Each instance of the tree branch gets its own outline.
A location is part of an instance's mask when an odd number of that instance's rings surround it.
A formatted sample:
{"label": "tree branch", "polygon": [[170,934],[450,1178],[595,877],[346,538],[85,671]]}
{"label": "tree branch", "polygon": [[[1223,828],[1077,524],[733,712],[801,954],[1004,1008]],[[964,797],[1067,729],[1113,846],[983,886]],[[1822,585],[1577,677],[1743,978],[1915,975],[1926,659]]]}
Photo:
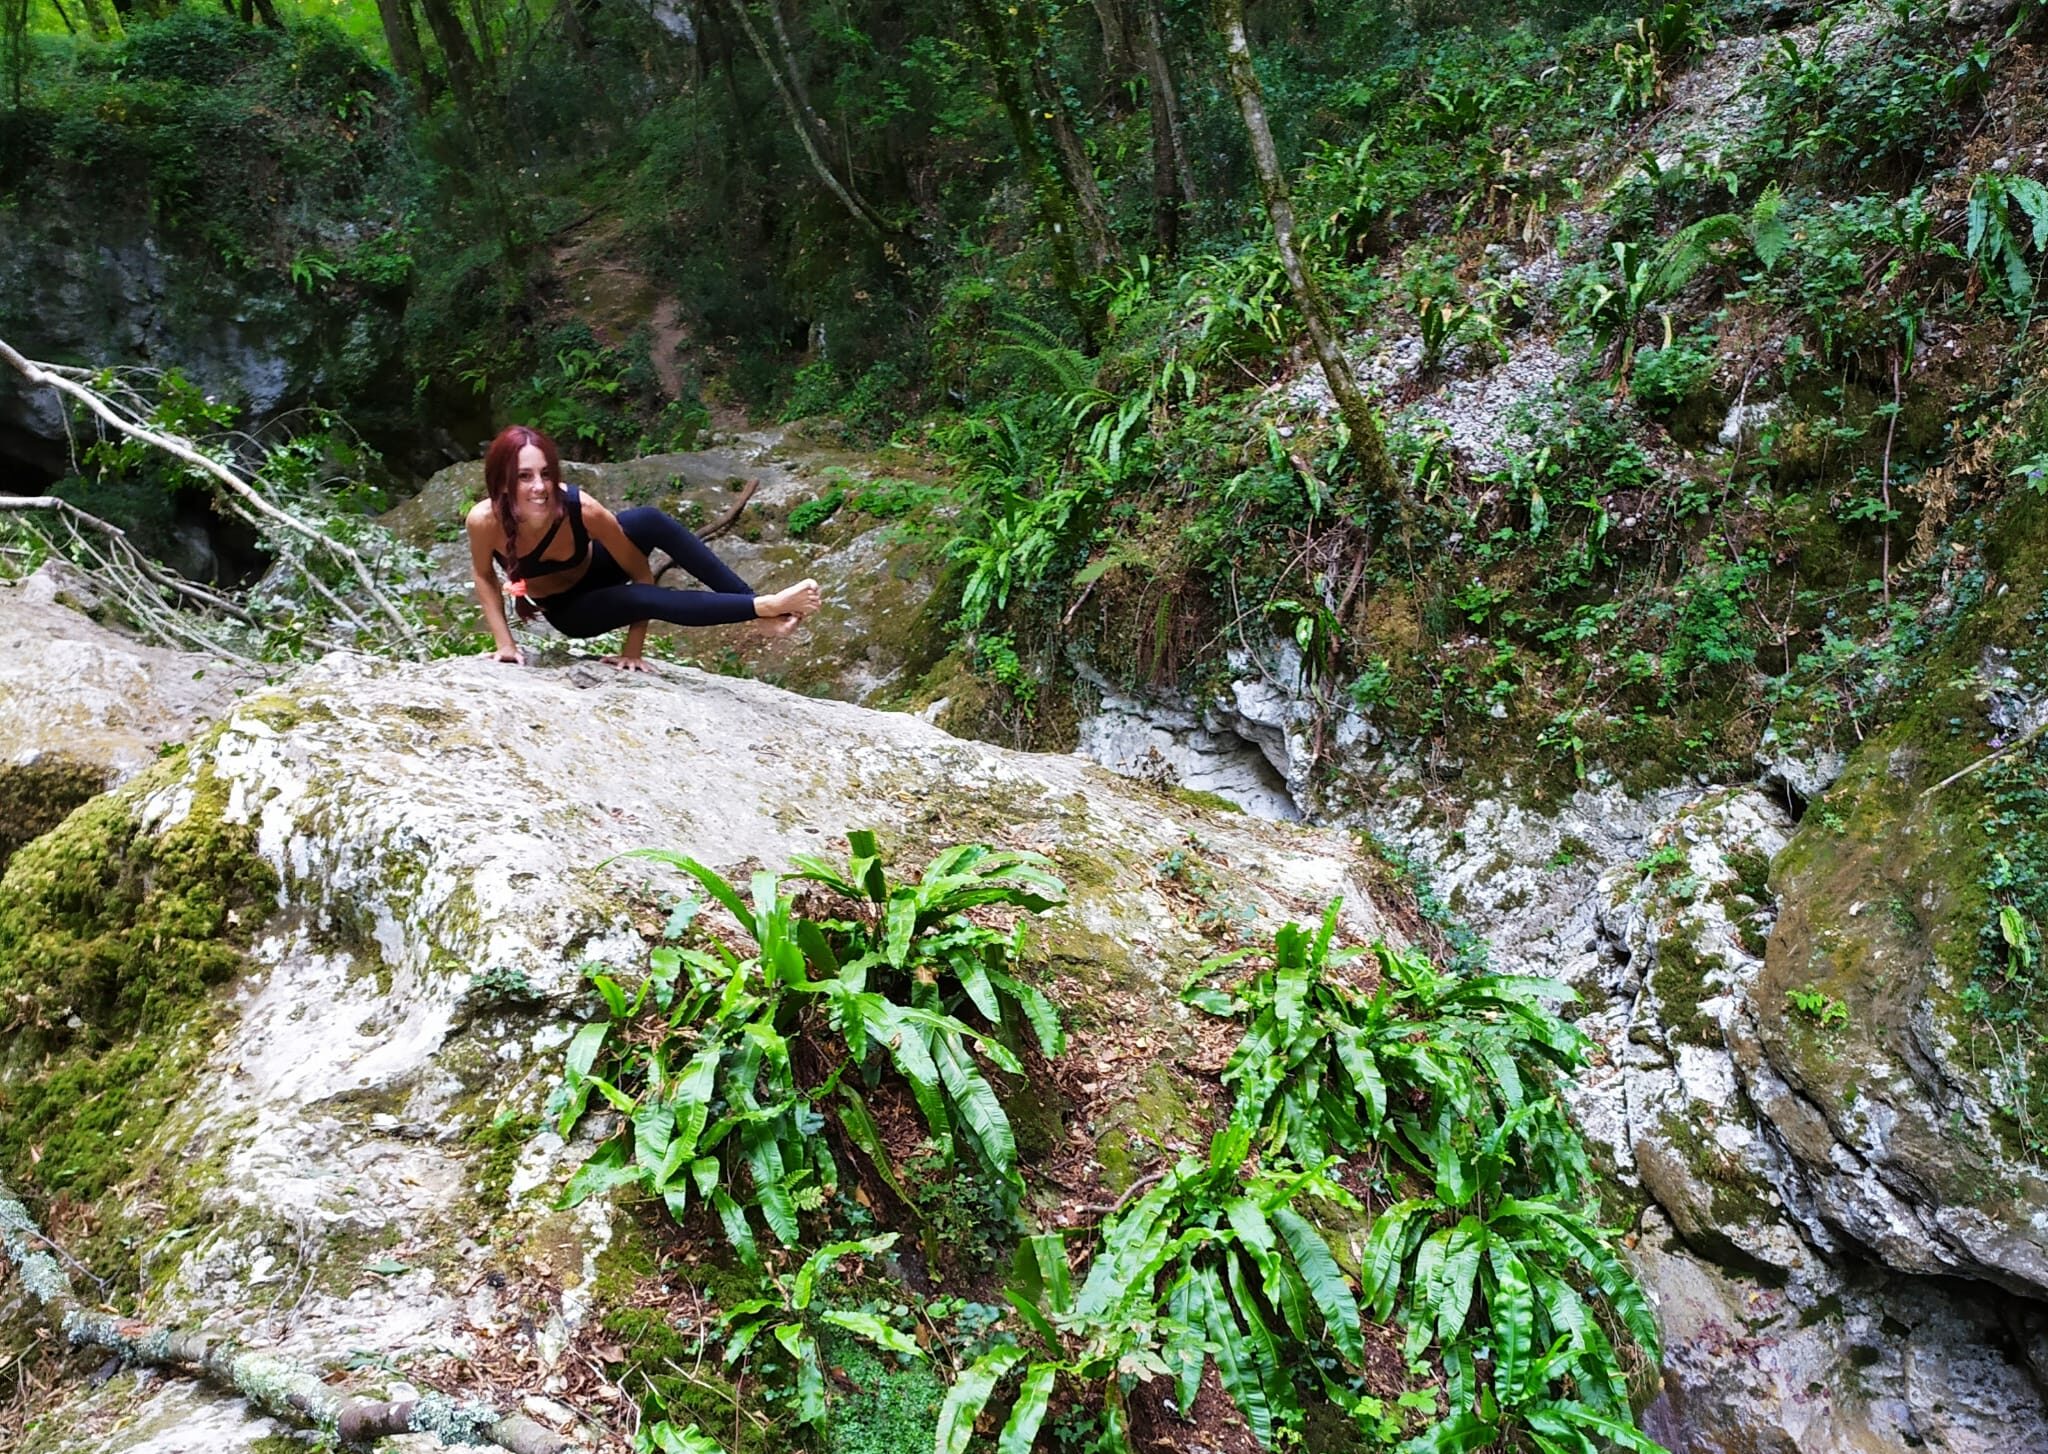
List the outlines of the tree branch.
{"label": "tree branch", "polygon": [[408,1400],[380,1401],[355,1398],[329,1386],[313,1369],[259,1350],[247,1350],[225,1335],[201,1330],[179,1331],[113,1316],[83,1305],[74,1295],[67,1275],[25,1207],[0,1180],[0,1253],[14,1268],[24,1288],[74,1346],[99,1346],[128,1363],[180,1371],[236,1392],[265,1413],[328,1432],[346,1443],[362,1443],[401,1433],[430,1433],[450,1445],[491,1444],[515,1454],[560,1454],[575,1447],[569,1440],[518,1413],[501,1413],[488,1404],[431,1394]]}
{"label": "tree branch", "polygon": [[218,481],[231,494],[272,525],[309,540],[316,548],[328,551],[349,566],[376,607],[397,631],[399,640],[416,653],[419,645],[409,623],[381,588],[360,556],[350,547],[314,525],[278,507],[229,468],[198,450],[189,442],[123,417],[99,392],[67,376],[77,371],[54,369],[28,359],[0,339],[0,359],[33,386],[52,388],[84,404],[93,414],[118,431],[160,449]]}

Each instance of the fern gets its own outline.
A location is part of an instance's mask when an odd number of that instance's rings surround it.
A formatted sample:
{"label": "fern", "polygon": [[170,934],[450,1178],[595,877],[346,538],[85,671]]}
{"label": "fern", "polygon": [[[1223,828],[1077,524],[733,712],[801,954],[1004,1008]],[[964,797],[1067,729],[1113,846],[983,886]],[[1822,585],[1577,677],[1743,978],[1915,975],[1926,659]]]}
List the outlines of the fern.
{"label": "fern", "polygon": [[[754,938],[755,953],[744,957],[715,940],[710,950],[665,945],[652,952],[648,976],[631,995],[608,973],[591,975],[610,1018],[582,1028],[570,1042],[566,1076],[551,1108],[566,1136],[598,1097],[620,1114],[624,1123],[572,1177],[562,1204],[628,1185],[660,1198],[678,1219],[697,1201],[708,1205],[744,1261],[759,1263],[759,1228],[787,1247],[800,1242],[802,1217],[834,1194],[839,1180],[821,1108],[835,1105],[852,1144],[909,1203],[860,1092],[891,1072],[907,1084],[945,1163],[959,1144],[1014,1197],[1021,1192],[1014,1135],[984,1065],[1018,1076],[1024,1068],[999,1034],[1031,1032],[1048,1058],[1064,1047],[1059,1017],[1050,1000],[1016,972],[1024,928],[1002,933],[973,923],[966,911],[996,904],[1038,913],[1063,899],[1063,886],[1039,856],[968,844],[942,852],[916,884],[890,885],[873,833],[856,831],[847,868],[801,857],[795,879],[822,883],[876,908],[870,916],[818,921],[798,914],[775,874],[755,874],[748,897],[703,863],[662,850],[637,852],[687,873]],[[795,1070],[795,1044],[822,1026],[846,1047],[820,1084],[801,1084]],[[986,1023],[982,1031],[954,1012]]]}
{"label": "fern", "polygon": [[[2038,259],[2048,247],[2048,188],[2030,178],[1985,172],[1975,180],[1969,201],[1966,255],[1978,263],[1982,276],[2003,296],[2015,315],[2024,316],[2031,311],[2037,282],[2027,263],[2029,249]],[[2013,207],[2017,207],[2031,226],[2015,233],[2009,221]]]}

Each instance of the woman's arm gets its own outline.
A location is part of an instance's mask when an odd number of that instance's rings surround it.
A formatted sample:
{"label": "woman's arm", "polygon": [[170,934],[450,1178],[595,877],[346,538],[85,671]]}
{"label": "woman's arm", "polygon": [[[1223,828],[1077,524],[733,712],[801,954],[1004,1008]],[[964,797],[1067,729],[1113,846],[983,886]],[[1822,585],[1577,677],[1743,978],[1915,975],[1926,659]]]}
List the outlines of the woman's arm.
{"label": "woman's arm", "polygon": [[471,510],[466,525],[472,560],[473,585],[487,626],[496,644],[495,654],[497,661],[523,664],[523,654],[513,638],[508,621],[494,555],[502,531],[486,502]]}
{"label": "woman's arm", "polygon": [[[651,567],[646,557],[620,527],[614,514],[587,493],[579,492],[583,522],[593,541],[602,545],[629,577],[636,584],[650,585],[654,583]],[[621,654],[611,661],[622,670],[647,671],[643,650],[649,624],[645,619],[630,624]]]}

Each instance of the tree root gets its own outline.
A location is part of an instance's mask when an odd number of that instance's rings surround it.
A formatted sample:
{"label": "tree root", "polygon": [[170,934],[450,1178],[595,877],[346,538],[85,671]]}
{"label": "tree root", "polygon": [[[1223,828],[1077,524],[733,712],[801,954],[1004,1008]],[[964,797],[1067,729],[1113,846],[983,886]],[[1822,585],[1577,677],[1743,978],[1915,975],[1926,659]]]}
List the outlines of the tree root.
{"label": "tree root", "polygon": [[560,1454],[577,1446],[517,1412],[502,1412],[487,1403],[430,1393],[409,1400],[381,1401],[353,1397],[329,1386],[314,1369],[260,1350],[244,1349],[231,1337],[202,1330],[178,1331],[118,1317],[86,1307],[75,1297],[67,1274],[25,1207],[0,1180],[0,1254],[13,1265],[23,1285],[73,1345],[104,1348],[125,1362],[182,1372],[233,1391],[265,1413],[334,1434],[343,1444],[363,1445],[401,1433],[432,1433],[448,1445],[493,1445],[516,1454]]}
{"label": "tree root", "polygon": [[739,497],[723,515],[699,533],[699,538],[707,541],[713,539],[731,529],[759,487],[760,481],[756,478],[747,481]]}

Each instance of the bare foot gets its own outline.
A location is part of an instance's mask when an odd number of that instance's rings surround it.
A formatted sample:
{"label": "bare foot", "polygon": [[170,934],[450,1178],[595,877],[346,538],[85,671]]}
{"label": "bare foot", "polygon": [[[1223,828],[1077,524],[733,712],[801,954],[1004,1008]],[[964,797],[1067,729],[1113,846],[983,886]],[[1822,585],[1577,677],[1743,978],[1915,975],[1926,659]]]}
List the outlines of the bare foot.
{"label": "bare foot", "polygon": [[806,579],[777,593],[756,597],[756,609],[759,616],[765,619],[784,616],[793,616],[799,620],[817,611],[822,603],[821,593],[815,579]]}
{"label": "bare foot", "polygon": [[779,616],[763,618],[758,621],[758,629],[762,635],[772,637],[785,637],[791,635],[801,622],[801,618],[794,614],[784,614]]}

